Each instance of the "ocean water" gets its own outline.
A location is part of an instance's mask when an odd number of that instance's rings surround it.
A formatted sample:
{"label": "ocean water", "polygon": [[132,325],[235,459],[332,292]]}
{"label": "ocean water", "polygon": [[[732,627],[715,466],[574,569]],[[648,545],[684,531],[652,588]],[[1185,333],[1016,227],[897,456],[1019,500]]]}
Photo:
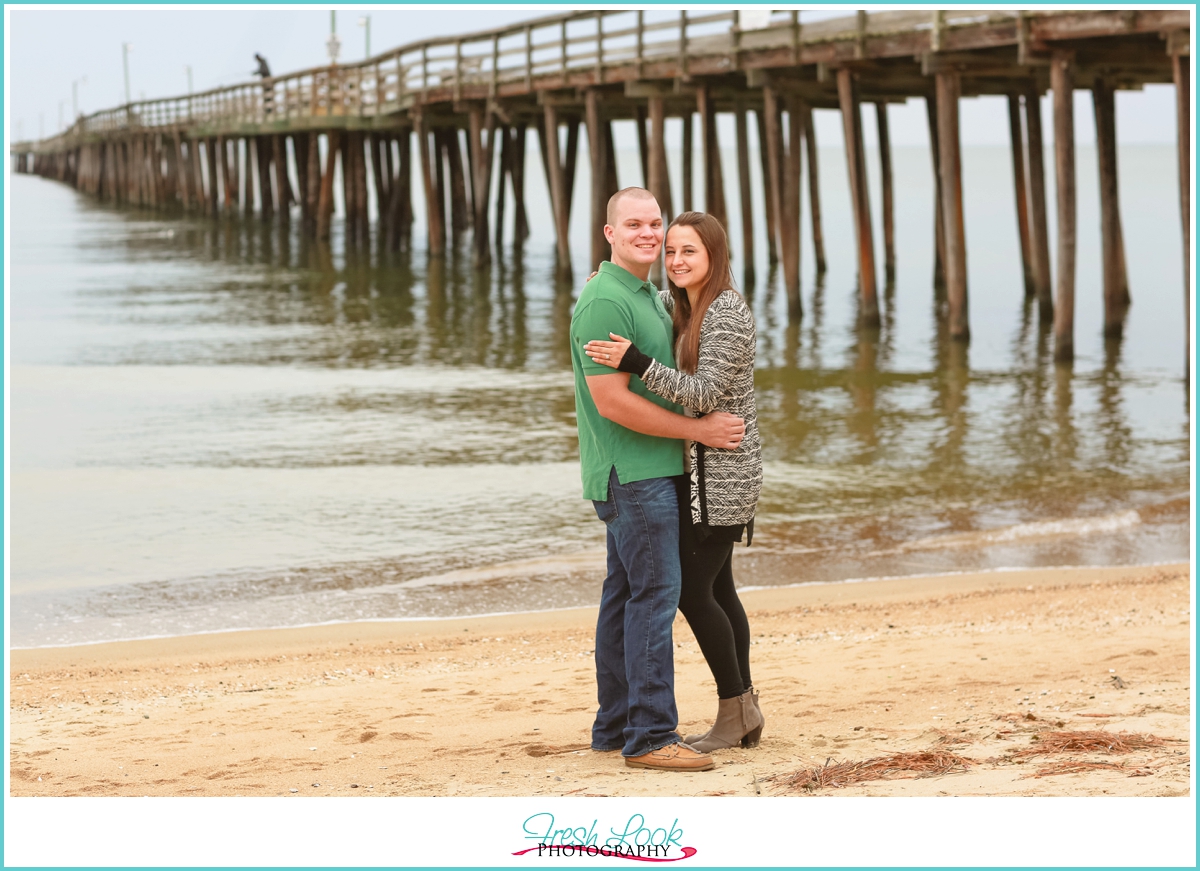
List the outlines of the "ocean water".
{"label": "ocean water", "polygon": [[[531,238],[515,249],[509,233],[490,270],[472,271],[469,232],[443,262],[426,257],[420,203],[411,254],[346,253],[336,225],[331,248],[314,246],[289,227],[236,217],[216,221],[98,204],[61,184],[21,175],[10,176],[10,642],[23,647],[352,620],[430,618],[594,604],[603,575],[603,527],[580,492],[567,332],[573,299],[589,270],[586,165],[578,175],[572,223],[573,281],[557,281],[549,211],[534,144],[527,173]],[[922,148],[895,148],[897,273],[893,284],[882,281],[882,232],[875,229],[884,325],[875,331],[857,327],[856,266],[845,169],[840,149],[822,149],[820,181],[829,271],[816,275],[804,214],[802,319],[788,324],[781,274],[768,267],[760,224],[754,285],[743,284],[759,328],[757,396],[765,456],[765,484],[753,547],[736,552],[738,580],[747,585],[790,584],[1019,566],[1137,564],[1189,558],[1189,416],[1185,383],[1181,234],[1172,146],[1127,146],[1120,152],[1122,213],[1132,300],[1123,341],[1103,340],[1095,151],[1080,148],[1076,360],[1069,368],[1053,364],[1051,338],[1023,294],[1008,150],[966,148],[964,172],[972,340],[967,348],[947,341],[932,295],[933,195],[928,153]],[[724,156],[736,275],[744,266],[732,154]],[[621,183],[638,182],[637,154],[620,154]]]}

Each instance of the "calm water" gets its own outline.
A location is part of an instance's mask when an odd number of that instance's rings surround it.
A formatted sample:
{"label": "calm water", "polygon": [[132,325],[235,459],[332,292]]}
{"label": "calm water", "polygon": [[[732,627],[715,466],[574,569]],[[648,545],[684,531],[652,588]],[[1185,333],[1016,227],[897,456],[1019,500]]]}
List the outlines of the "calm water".
{"label": "calm water", "polygon": [[[567,332],[574,292],[587,274],[586,170],[577,181],[573,224],[576,282],[555,286],[551,225],[536,153],[530,151],[530,238],[521,254],[506,246],[489,272],[471,271],[469,234],[445,262],[427,262],[420,223],[413,255],[345,257],[336,229],[331,252],[303,243],[293,231],[235,218],[218,223],[101,206],[57,183],[11,176],[11,642],[28,646],[346,620],[439,616],[562,607],[598,601],[604,530],[580,492]],[[1121,149],[1123,222],[1133,303],[1123,343],[1102,341],[1095,152],[1080,149],[1076,362],[1071,369],[1053,365],[1050,340],[1023,299],[1007,149],[969,148],[964,155],[972,341],[968,350],[947,343],[935,316],[932,291],[932,184],[925,149],[896,149],[898,278],[885,294],[882,330],[856,330],[855,266],[845,167],[838,149],[822,149],[821,179],[829,272],[818,282],[807,240],[802,254],[804,318],[788,326],[780,276],[769,273],[762,245],[751,299],[760,330],[757,388],[767,474],[754,547],[737,555],[743,584],[782,584],[988,567],[1161,562],[1188,559],[1189,421],[1184,384],[1181,249],[1173,148],[1142,146]],[[622,154],[622,182],[637,180],[636,155]]]}

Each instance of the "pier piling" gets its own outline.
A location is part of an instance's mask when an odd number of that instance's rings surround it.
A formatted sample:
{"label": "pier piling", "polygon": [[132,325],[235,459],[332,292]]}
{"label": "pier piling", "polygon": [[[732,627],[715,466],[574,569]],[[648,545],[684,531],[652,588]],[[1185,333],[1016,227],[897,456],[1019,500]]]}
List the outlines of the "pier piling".
{"label": "pier piling", "polygon": [[894,211],[892,165],[886,101],[875,102],[881,175],[881,197],[882,225],[884,240],[885,278],[890,282],[895,276]]}
{"label": "pier piling", "polygon": [[567,129],[567,134],[564,164],[564,182],[565,204],[568,223],[572,207],[574,193],[578,151],[578,145],[580,136],[581,118],[569,114],[564,118]]}
{"label": "pier piling", "polygon": [[1054,317],[1054,307],[1052,291],[1052,275],[1049,251],[1048,216],[1044,162],[1044,143],[1042,131],[1040,104],[1040,90],[1032,83],[1024,95],[1024,101],[1029,163],[1030,249],[1033,280],[1039,307],[1039,318],[1046,324],[1052,324]]}
{"label": "pier piling", "polygon": [[440,149],[435,138],[427,128],[424,113],[419,111],[415,116],[416,141],[425,197],[425,205],[427,220],[427,245],[430,256],[441,257],[445,255],[445,224],[443,218],[443,203],[442,196],[436,181],[433,163],[436,160],[440,162]]}
{"label": "pier piling", "polygon": [[1127,281],[1125,274],[1119,205],[1114,90],[1103,76],[1096,76],[1092,89],[1095,116],[1099,185],[1104,311],[1104,336],[1118,339],[1122,334],[1125,315],[1129,304]]}
{"label": "pier piling", "polygon": [[701,84],[696,90],[698,114],[699,114],[703,147],[705,210],[719,220],[728,229],[727,213],[724,193],[723,176],[716,121],[716,111],[710,88]]}
{"label": "pier piling", "polygon": [[968,341],[970,336],[968,310],[965,232],[962,192],[959,111],[960,77],[956,72],[937,72],[936,77],[939,153],[938,157],[941,176],[944,239],[945,269],[949,335],[953,340]]}
{"label": "pier piling", "polygon": [[213,219],[220,216],[220,207],[217,153],[216,138],[211,136],[205,140],[205,146],[209,192],[208,197],[208,210]]}
{"label": "pier piling", "polygon": [[[336,131],[331,131],[327,137],[327,144],[325,168],[321,175],[321,179],[316,217],[316,226],[317,238],[324,241],[329,241],[331,230],[331,221],[334,206],[333,199],[334,176],[338,147],[338,135]],[[250,188],[249,183],[249,174],[247,170],[247,183],[246,188],[248,201]]]}
{"label": "pier piling", "polygon": [[271,147],[266,134],[255,137],[259,191],[259,205],[260,217],[265,221],[270,219],[274,213],[274,198],[271,177]]}
{"label": "pier piling", "polygon": [[751,185],[747,111],[747,107],[739,100],[735,108],[735,116],[739,193],[741,213],[743,264],[743,282],[746,287],[753,286],[755,278],[754,257],[754,232],[753,203],[751,193]]}
{"label": "pier piling", "polygon": [[307,184],[304,192],[307,205],[305,227],[306,234],[314,238],[319,238],[318,229],[321,199],[321,193],[324,181],[321,167],[320,148],[320,134],[315,131],[311,131],[306,134],[301,134],[307,137]]}
{"label": "pier piling", "polygon": [[595,89],[589,89],[585,96],[586,121],[589,145],[591,181],[591,263],[593,268],[608,256],[608,245],[604,232],[606,220],[608,168],[607,141],[602,126],[600,111],[600,93]]}
{"label": "pier piling", "polygon": [[[520,246],[530,233],[525,202],[525,171],[527,132],[527,126],[522,122],[513,129],[512,179],[514,199],[514,242]],[[611,144],[611,124],[606,132],[608,138],[610,159],[615,161]]]}
{"label": "pier piling", "polygon": [[1189,381],[1191,372],[1190,353],[1190,301],[1191,283],[1190,260],[1190,204],[1191,182],[1190,166],[1191,154],[1190,119],[1191,100],[1190,77],[1190,44],[1189,53],[1185,54],[1179,49],[1172,56],[1172,69],[1176,92],[1176,113],[1180,203],[1182,220],[1185,317],[1185,368]]}
{"label": "pier piling", "polygon": [[343,140],[344,144],[341,150],[341,160],[343,191],[343,200],[345,215],[344,223],[347,248],[357,247],[360,242],[360,234],[357,179],[358,165],[362,156],[361,133],[352,130],[346,133]]}
{"label": "pier piling", "polygon": [[788,233],[786,220],[783,211],[782,194],[784,181],[783,172],[783,150],[781,126],[781,115],[778,95],[773,87],[768,86],[763,89],[764,105],[761,114],[765,156],[764,179],[765,207],[770,241],[769,250],[776,257],[785,256],[786,244],[785,239]]}
{"label": "pier piling", "polygon": [[606,164],[606,180],[609,196],[621,189],[618,176],[612,121],[605,121],[604,125]]}
{"label": "pier piling", "polygon": [[294,152],[297,175],[297,196],[300,209],[301,232],[305,237],[311,234],[312,203],[310,197],[310,176],[311,168],[310,151],[311,143],[309,133],[299,133],[291,137]]}
{"label": "pier piling", "polygon": [[1024,143],[1021,115],[1020,94],[1010,93],[1008,99],[1011,156],[1013,167],[1014,188],[1024,292],[1027,298],[1033,297],[1036,293],[1030,247],[1027,183],[1025,170]]}
{"label": "pier piling", "polygon": [[[449,149],[453,148],[461,159],[461,154],[456,131],[453,142],[449,142],[445,131],[434,128],[432,132],[432,147],[434,194],[439,207],[438,218],[443,227],[442,231],[443,239],[447,234],[447,225],[452,245],[457,238],[457,232],[455,228],[455,196],[451,166]],[[465,197],[457,200],[459,207],[459,221],[468,220],[463,217],[467,214]],[[466,190],[465,181],[462,190]]]}
{"label": "pier piling", "polygon": [[548,101],[544,107],[544,126],[540,128],[542,149],[551,197],[556,234],[557,270],[561,278],[571,275],[570,253],[568,235],[569,209],[566,172],[559,155],[558,119],[557,108]]}
{"label": "pier piling", "polygon": [[473,188],[472,195],[473,217],[474,264],[478,269],[491,261],[488,211],[496,134],[496,118],[494,113],[486,112],[483,105],[474,105],[469,114],[469,132],[470,142],[469,155],[473,166],[472,174]]}
{"label": "pier piling", "polygon": [[694,119],[692,110],[684,110],[681,116],[682,124],[682,160],[681,183],[682,187],[681,196],[682,211],[693,211],[694,183],[693,167],[694,155]]}
{"label": "pier piling", "polygon": [[847,163],[857,242],[860,300],[860,321],[866,326],[876,326],[880,323],[877,293],[872,231],[858,90],[853,71],[847,67],[837,69],[837,83],[840,107],[842,112]]}
{"label": "pier piling", "polygon": [[[454,127],[443,127],[438,130],[436,136],[441,141],[441,150],[444,155],[449,174],[451,228],[452,234],[456,236],[470,227],[472,223],[472,211],[468,199],[468,191],[473,196],[474,184],[468,185],[464,167],[463,157],[458,129]],[[468,164],[467,169],[473,176],[475,169],[473,164]]]}
{"label": "pier piling", "polygon": [[242,201],[242,208],[244,216],[249,217],[254,213],[255,193],[255,183],[254,178],[256,157],[252,139],[244,136],[240,141],[242,177],[241,181]]}
{"label": "pier piling", "polygon": [[824,273],[827,268],[823,239],[823,232],[821,215],[817,141],[813,121],[813,109],[806,104],[803,108],[804,136],[806,145],[810,210],[810,221],[815,263],[818,275]]}
{"label": "pier piling", "polygon": [[1054,322],[1055,346],[1054,356],[1058,362],[1069,362],[1073,360],[1075,269],[1076,243],[1076,203],[1072,58],[1068,52],[1056,52],[1051,62],[1051,82],[1053,90],[1056,179],[1056,194],[1058,225],[1058,259]]}
{"label": "pier piling", "polygon": [[[369,216],[366,142],[366,136],[363,132],[359,132],[356,137],[355,146],[355,171],[354,175],[355,193],[355,202],[357,213],[357,242],[360,247],[365,248],[369,247]],[[285,164],[285,171],[283,175],[284,190],[290,193],[290,184],[287,179]]]}
{"label": "pier piling", "polygon": [[[935,91],[925,95],[934,185],[934,237],[935,241],[934,250],[935,257],[932,283],[936,293],[944,291],[946,286],[945,273],[945,226],[938,126],[937,98],[935,85]],[[939,315],[943,313],[939,306]]]}
{"label": "pier piling", "polygon": [[499,138],[500,149],[499,154],[497,194],[495,210],[495,241],[498,255],[503,245],[504,225],[507,202],[507,183],[511,176],[511,139],[508,126],[501,124],[496,127],[496,134]]}
{"label": "pier piling", "polygon": [[780,208],[783,230],[781,237],[780,251],[782,259],[789,320],[796,321],[802,317],[803,311],[800,289],[801,181],[802,156],[801,145],[803,122],[803,104],[799,97],[789,94],[785,101],[787,112],[787,132],[786,155],[783,161],[783,186],[780,199]]}
{"label": "pier piling", "polygon": [[664,217],[664,226],[673,218],[674,214],[668,171],[665,136],[665,110],[663,96],[653,96],[648,99],[649,127],[649,183],[648,188],[658,202]]}
{"label": "pier piling", "polygon": [[772,147],[770,143],[774,141],[774,133],[778,125],[777,117],[770,127],[772,133],[768,135],[767,112],[765,108],[769,94],[772,108],[770,112],[775,113],[775,101],[773,89],[766,87],[762,93],[764,105],[755,111],[761,174],[764,192],[764,200],[763,209],[765,217],[768,264],[773,267],[778,261],[778,252],[777,248],[778,230],[777,224],[778,212],[776,201],[778,189],[775,185],[779,182],[778,165],[776,161],[776,176],[772,176],[770,157]]}
{"label": "pier piling", "polygon": [[[224,137],[218,137],[218,152],[222,167],[224,194],[224,206],[226,214],[231,214],[236,205],[237,193],[237,185],[235,179],[236,172],[231,155],[237,153],[231,148],[232,142]],[[159,160],[156,156],[156,166]]]}
{"label": "pier piling", "polygon": [[649,190],[649,150],[647,132],[647,108],[639,103],[634,107],[634,118],[641,172],[642,186]]}

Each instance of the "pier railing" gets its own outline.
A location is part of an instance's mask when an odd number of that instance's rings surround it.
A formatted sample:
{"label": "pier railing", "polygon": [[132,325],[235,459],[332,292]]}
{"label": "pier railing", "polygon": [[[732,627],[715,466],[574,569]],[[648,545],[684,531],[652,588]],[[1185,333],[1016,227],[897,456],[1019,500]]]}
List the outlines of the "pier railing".
{"label": "pier railing", "polygon": [[678,60],[683,70],[691,60],[715,57],[728,59],[729,69],[736,69],[742,52],[790,48],[798,59],[801,49],[823,43],[851,43],[861,48],[868,39],[926,31],[934,51],[951,29],[984,23],[1012,24],[1016,19],[1056,14],[956,9],[870,12],[808,22],[796,11],[747,10],[714,12],[576,11],[471,34],[422,40],[355,63],[319,67],[182,96],[140,101],[83,117],[59,136],[27,145],[30,151],[51,150],[92,136],[130,130],[219,127],[232,132],[240,127],[283,126],[302,129],[309,118],[317,127],[332,117],[372,117],[399,112],[431,99],[461,99],[465,88],[495,96],[502,90],[526,92],[565,83],[572,72],[593,70],[598,83],[614,69],[632,67],[635,73],[655,62]]}

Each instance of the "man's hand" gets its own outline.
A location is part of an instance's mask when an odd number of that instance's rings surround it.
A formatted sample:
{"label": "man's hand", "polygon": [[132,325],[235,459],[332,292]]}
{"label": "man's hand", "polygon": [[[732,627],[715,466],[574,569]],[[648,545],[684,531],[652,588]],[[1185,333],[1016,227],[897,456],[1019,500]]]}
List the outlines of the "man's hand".
{"label": "man's hand", "polygon": [[745,424],[742,418],[726,412],[713,412],[697,420],[698,432],[693,439],[709,447],[729,450],[736,449],[740,444],[745,434]]}

